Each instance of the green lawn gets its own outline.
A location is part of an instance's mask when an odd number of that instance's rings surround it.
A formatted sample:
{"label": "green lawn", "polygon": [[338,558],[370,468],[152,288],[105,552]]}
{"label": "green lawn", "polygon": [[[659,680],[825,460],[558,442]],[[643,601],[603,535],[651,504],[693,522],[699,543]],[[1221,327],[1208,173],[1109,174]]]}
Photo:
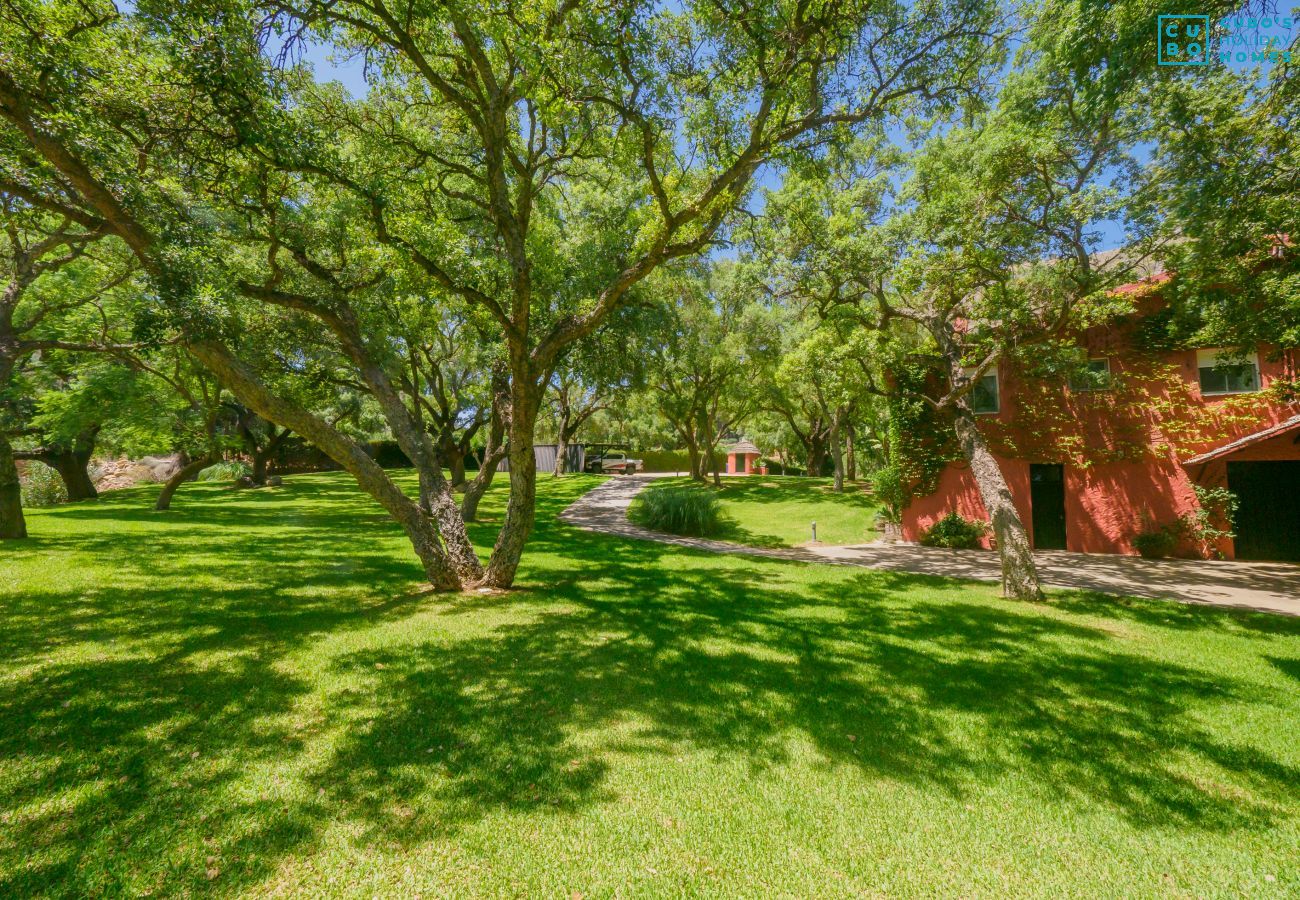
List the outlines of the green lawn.
{"label": "green lawn", "polygon": [[[794,547],[811,542],[811,524],[816,521],[818,542],[828,544],[860,544],[875,539],[874,518],[880,504],[866,493],[862,484],[847,483],[843,493],[837,494],[832,490],[832,479],[789,476],[751,476],[722,478],[722,487],[718,491],[725,530],[717,537],[750,546],[765,547]],[[654,481],[647,490],[694,484],[689,478],[667,478]]]}
{"label": "green lawn", "polygon": [[[430,596],[399,532],[340,475],[293,477],[283,489],[239,493],[208,484],[186,485],[168,515],[147,510],[152,487],[31,515],[32,542],[0,548],[0,896],[66,895],[663,896],[1293,896],[1300,892],[1300,621],[1274,616],[1073,594],[1041,606],[999,601],[990,587],[921,577],[698,553],[666,545],[594,536],[556,524],[555,513],[596,481],[590,475],[539,481],[540,519],[517,591],[504,595]],[[499,517],[502,495],[494,492],[486,512]]]}

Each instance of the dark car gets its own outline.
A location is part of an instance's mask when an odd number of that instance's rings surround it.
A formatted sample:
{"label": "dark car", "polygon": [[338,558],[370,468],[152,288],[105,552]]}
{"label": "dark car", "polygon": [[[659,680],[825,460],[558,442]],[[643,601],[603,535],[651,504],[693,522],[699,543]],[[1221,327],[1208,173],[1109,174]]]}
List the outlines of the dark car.
{"label": "dark car", "polygon": [[591,473],[614,474],[630,475],[635,473],[641,465],[643,461],[629,458],[623,451],[603,451],[585,461],[584,470]]}

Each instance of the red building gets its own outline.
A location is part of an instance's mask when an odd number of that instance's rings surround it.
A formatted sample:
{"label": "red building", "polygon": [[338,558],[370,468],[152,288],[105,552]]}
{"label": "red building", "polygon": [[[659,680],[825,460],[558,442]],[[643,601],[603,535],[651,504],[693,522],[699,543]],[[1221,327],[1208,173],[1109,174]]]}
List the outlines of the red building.
{"label": "red building", "polygon": [[[1300,349],[1260,346],[1245,352],[1208,348],[1171,352],[1143,351],[1137,338],[1142,319],[1160,309],[1160,299],[1153,296],[1140,300],[1138,311],[1087,331],[1079,340],[1089,355],[1089,377],[1072,383],[1018,372],[1005,363],[984,378],[972,396],[983,431],[996,455],[1035,548],[1099,553],[1135,553],[1133,538],[1143,531],[1174,523],[1199,508],[1194,486],[1226,487],[1236,495],[1235,540],[1222,539],[1212,549],[1183,543],[1179,555],[1202,555],[1215,549],[1226,558],[1300,560],[1300,353]],[[915,499],[904,512],[902,527],[905,540],[917,540],[932,523],[953,509],[968,519],[989,519],[964,460],[947,465],[933,494]]]}
{"label": "red building", "polygon": [[745,439],[740,439],[736,444],[727,450],[727,473],[749,475],[757,471],[758,463],[761,453],[753,443]]}

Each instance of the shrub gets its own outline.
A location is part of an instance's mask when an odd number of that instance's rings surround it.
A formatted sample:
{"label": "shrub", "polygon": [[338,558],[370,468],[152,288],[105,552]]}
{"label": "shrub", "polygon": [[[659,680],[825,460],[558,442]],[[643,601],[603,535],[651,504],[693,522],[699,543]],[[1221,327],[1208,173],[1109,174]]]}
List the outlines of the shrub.
{"label": "shrub", "polygon": [[980,541],[988,529],[985,523],[965,519],[953,510],[935,523],[923,534],[920,543],[925,546],[953,549],[975,549],[980,547]]}
{"label": "shrub", "polygon": [[637,523],[653,530],[688,536],[706,536],[718,533],[721,529],[719,501],[712,489],[684,486],[674,486],[650,489],[637,498],[632,507],[631,516]]}
{"label": "shrub", "polygon": [[242,477],[251,473],[250,467],[241,461],[222,461],[206,468],[199,473],[198,480],[209,482],[236,482]]}
{"label": "shrub", "polygon": [[1162,525],[1149,524],[1133,538],[1133,546],[1143,558],[1161,558],[1170,556],[1175,550],[1184,531],[1184,526],[1181,521]]}
{"label": "shrub", "polygon": [[1194,484],[1193,488],[1198,502],[1197,510],[1183,515],[1181,523],[1183,532],[1200,547],[1204,555],[1219,556],[1217,542],[1221,539],[1235,538],[1234,528],[1235,518],[1239,503],[1237,496],[1225,487],[1207,487]]}
{"label": "shrub", "polygon": [[67,500],[66,488],[62,479],[54,469],[43,464],[35,463],[27,466],[25,474],[21,478],[21,502],[24,507],[33,508],[54,506]]}

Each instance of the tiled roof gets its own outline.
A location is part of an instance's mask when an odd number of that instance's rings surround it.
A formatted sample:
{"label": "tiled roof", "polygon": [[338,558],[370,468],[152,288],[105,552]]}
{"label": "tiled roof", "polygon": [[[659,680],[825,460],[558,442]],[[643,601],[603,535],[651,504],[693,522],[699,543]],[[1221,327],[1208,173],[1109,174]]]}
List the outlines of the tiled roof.
{"label": "tiled roof", "polygon": [[1184,466],[1196,465],[1224,457],[1252,445],[1295,429],[1300,428],[1300,414],[1269,427],[1231,442],[1223,446],[1185,461]]}
{"label": "tiled roof", "polygon": [[750,454],[761,455],[761,451],[753,443],[746,439],[741,439],[734,445],[727,449],[728,454],[738,453],[741,454]]}

